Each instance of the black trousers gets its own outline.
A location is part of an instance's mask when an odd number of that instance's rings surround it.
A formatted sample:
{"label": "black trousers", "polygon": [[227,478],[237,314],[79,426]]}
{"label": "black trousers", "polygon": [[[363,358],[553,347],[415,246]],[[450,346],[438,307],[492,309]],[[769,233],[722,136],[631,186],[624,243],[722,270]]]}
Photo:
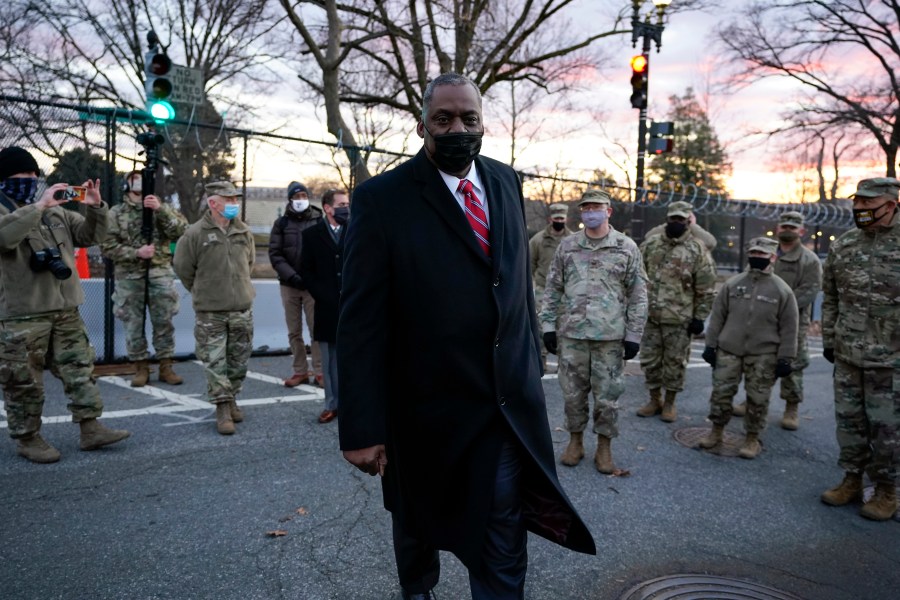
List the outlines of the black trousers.
{"label": "black trousers", "polygon": [[[522,469],[518,439],[511,435],[503,444],[493,488],[493,497],[485,542],[482,555],[485,567],[479,578],[469,573],[470,587],[473,600],[524,600],[524,586],[527,567],[527,537],[521,513],[519,488]],[[394,548],[401,587],[409,594],[421,594],[433,589],[439,580],[440,566],[438,551],[434,547],[411,536],[400,528],[395,517],[393,523]]]}

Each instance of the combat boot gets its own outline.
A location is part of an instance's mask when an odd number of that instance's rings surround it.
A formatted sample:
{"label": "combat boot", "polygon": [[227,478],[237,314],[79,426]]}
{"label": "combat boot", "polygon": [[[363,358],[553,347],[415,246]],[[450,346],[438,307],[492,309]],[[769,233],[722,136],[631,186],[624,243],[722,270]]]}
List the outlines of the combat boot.
{"label": "combat boot", "polygon": [[56,462],[60,460],[62,454],[48,443],[38,433],[34,433],[27,436],[17,439],[17,454],[35,463],[47,464]]}
{"label": "combat boot", "polygon": [[560,461],[564,466],[576,466],[584,456],[583,437],[583,432],[571,432],[569,443],[562,455]]}
{"label": "combat boot", "polygon": [[638,417],[651,417],[660,413],[662,409],[661,396],[661,389],[659,388],[649,390],[650,397],[647,403],[639,408],[636,413]]}
{"label": "combat boot", "polygon": [[733,415],[738,417],[742,417],[746,415],[747,409],[747,405],[746,401],[745,401],[733,406]]}
{"label": "combat boot", "polygon": [[665,400],[660,418],[662,421],[670,423],[675,421],[677,417],[677,413],[675,405],[675,400],[677,392],[670,390],[666,390],[665,396]]}
{"label": "combat boot", "polygon": [[140,360],[135,362],[136,372],[131,382],[131,387],[142,387],[146,385],[150,376],[149,365],[149,360]]}
{"label": "combat boot", "polygon": [[236,400],[230,400],[229,402],[230,414],[233,422],[238,423],[243,422],[244,418],[242,411],[238,405],[237,406]]}
{"label": "combat boot", "polygon": [[159,375],[159,380],[170,385],[179,385],[183,383],[183,378],[176,374],[173,369],[174,362],[172,358],[164,358],[160,360]]}
{"label": "combat boot", "polygon": [[129,437],[131,432],[124,430],[117,430],[109,429],[99,422],[96,418],[80,420],[80,446],[81,450],[88,451],[97,449],[101,447],[116,443]]}
{"label": "combat boot", "polygon": [[597,443],[597,447],[594,459],[595,467],[600,473],[607,474],[612,474],[615,468],[611,454],[611,438],[602,435],[598,435]]}
{"label": "combat boot", "polygon": [[706,449],[712,449],[718,446],[722,443],[724,430],[724,425],[713,425],[713,427],[707,436],[699,442],[700,447]]}
{"label": "combat boot", "polygon": [[230,401],[221,401],[216,404],[216,408],[217,432],[223,435],[231,435],[235,433],[235,429],[234,422],[231,415],[230,405]]}
{"label": "combat boot", "polygon": [[758,434],[754,433],[748,433],[739,451],[739,457],[747,459],[754,459],[761,451],[761,445],[758,438]]}
{"label": "combat boot", "polygon": [[798,403],[788,402],[786,405],[784,414],[781,423],[781,427],[786,430],[794,431],[798,429],[799,422],[798,419]]}
{"label": "combat boot", "polygon": [[846,472],[841,483],[837,486],[824,492],[820,498],[823,503],[833,506],[843,506],[855,501],[862,499],[862,473],[856,473]]}
{"label": "combat boot", "polygon": [[897,511],[898,505],[896,494],[896,488],[894,483],[888,482],[886,483],[876,483],[874,493],[870,500],[863,505],[860,511],[860,515],[870,520],[883,521],[891,519]]}

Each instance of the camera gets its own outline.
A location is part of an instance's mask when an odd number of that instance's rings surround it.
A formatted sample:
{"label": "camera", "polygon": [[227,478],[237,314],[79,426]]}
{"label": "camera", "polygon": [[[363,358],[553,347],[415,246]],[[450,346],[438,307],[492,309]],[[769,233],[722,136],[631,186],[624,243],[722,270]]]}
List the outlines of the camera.
{"label": "camera", "polygon": [[54,194],[54,199],[59,200],[81,202],[85,200],[86,194],[86,188],[82,186],[69,186],[64,190],[60,190]]}
{"label": "camera", "polygon": [[163,135],[152,132],[142,132],[136,136],[136,141],[143,146],[150,147],[161,145],[164,143],[165,139]]}
{"label": "camera", "polygon": [[72,276],[72,270],[62,261],[61,254],[58,248],[46,248],[42,250],[37,250],[33,252],[30,264],[31,269],[37,273],[48,269],[57,279],[64,280]]}

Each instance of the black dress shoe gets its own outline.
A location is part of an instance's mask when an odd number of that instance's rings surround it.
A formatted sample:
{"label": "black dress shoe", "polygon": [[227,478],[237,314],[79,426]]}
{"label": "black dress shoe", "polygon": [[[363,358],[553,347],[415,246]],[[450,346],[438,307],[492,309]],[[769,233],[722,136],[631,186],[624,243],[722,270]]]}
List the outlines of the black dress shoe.
{"label": "black dress shoe", "polygon": [[402,593],[403,600],[437,600],[433,590],[428,591],[424,593],[409,593],[404,590]]}

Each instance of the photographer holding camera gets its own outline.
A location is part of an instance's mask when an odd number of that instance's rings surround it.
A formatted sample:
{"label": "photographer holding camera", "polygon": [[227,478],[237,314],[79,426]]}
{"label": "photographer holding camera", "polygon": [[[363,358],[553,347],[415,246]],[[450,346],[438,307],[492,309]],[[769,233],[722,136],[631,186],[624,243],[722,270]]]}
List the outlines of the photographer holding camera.
{"label": "photographer holding camera", "polygon": [[94,354],[78,311],[85,298],[74,265],[74,248],[98,244],[106,236],[108,207],[101,199],[98,180],[84,182],[84,203],[87,207],[86,216],[58,207],[67,201],[68,184],[60,183],[48,187],[35,202],[39,168],[32,155],[18,146],[0,150],[0,356],[0,384],[3,388],[10,437],[17,440],[17,453],[33,462],[51,463],[59,460],[61,454],[39,435],[44,398],[42,371],[46,365],[62,382],[70,401],[68,407],[81,430],[80,444],[81,450],[92,450],[123,440],[130,435],[129,431],[108,429],[97,421],[102,412],[102,401],[92,373]]}

